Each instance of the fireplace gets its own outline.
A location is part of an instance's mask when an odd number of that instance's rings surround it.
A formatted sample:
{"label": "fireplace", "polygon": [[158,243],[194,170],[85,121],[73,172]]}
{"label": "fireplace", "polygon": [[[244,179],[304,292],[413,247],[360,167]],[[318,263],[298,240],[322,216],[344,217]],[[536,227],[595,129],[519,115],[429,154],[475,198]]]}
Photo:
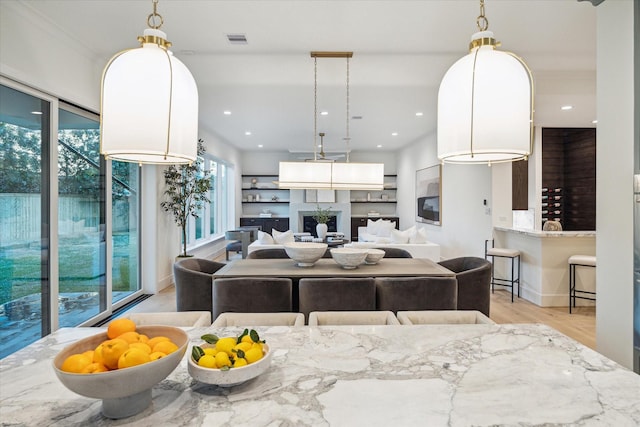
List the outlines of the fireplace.
{"label": "fireplace", "polygon": [[[316,228],[317,222],[312,216],[308,215],[303,215],[303,232],[309,232],[315,237],[317,237],[317,233]],[[327,222],[328,232],[337,232],[337,216],[333,215],[329,216],[329,220]]]}

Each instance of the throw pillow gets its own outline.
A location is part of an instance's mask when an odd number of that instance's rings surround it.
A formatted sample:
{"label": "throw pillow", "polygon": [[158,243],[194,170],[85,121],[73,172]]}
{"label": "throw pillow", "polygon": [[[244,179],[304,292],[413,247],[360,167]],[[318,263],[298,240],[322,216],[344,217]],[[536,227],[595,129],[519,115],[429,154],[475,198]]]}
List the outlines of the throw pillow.
{"label": "throw pillow", "polygon": [[409,238],[409,243],[414,243],[418,244],[427,243],[427,234],[426,229],[422,228],[420,228]]}
{"label": "throw pillow", "polygon": [[378,228],[376,236],[381,237],[386,237],[391,238],[391,231],[395,229],[397,223],[386,220],[381,223]]}
{"label": "throw pillow", "polygon": [[280,244],[294,242],[295,240],[292,230],[288,230],[284,232],[281,232],[275,229],[272,229],[273,236],[275,243]]}
{"label": "throw pillow", "polygon": [[411,236],[412,235],[411,230],[400,231],[400,230],[393,229],[392,231],[391,229],[391,237],[392,243],[395,243],[404,244],[408,243]]}
{"label": "throw pillow", "polygon": [[274,243],[274,240],[272,236],[268,233],[262,232],[263,231],[258,231],[258,240],[260,244],[264,244],[265,245]]}
{"label": "throw pillow", "polygon": [[392,243],[391,238],[387,237],[376,237],[375,242],[377,244],[383,244]]}

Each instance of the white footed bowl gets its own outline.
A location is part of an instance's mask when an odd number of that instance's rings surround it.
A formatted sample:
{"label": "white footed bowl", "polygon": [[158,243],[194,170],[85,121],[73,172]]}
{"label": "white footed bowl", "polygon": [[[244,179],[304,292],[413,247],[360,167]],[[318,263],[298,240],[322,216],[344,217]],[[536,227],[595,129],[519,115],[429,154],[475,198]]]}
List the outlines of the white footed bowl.
{"label": "white footed bowl", "polygon": [[[203,383],[215,385],[222,387],[229,387],[241,384],[258,376],[265,372],[270,367],[272,356],[272,352],[267,344],[263,344],[263,357],[258,361],[248,365],[241,367],[224,370],[200,367],[190,354],[188,364],[188,373],[196,380]],[[199,346],[203,348],[212,347],[216,345],[209,344],[204,344]]]}
{"label": "white footed bowl", "polygon": [[292,259],[296,261],[298,266],[303,267],[310,267],[323,256],[328,246],[326,243],[302,242],[293,242],[284,244],[284,248],[288,256]]}
{"label": "white footed bowl", "polygon": [[153,386],[167,377],[179,364],[186,350],[189,339],[186,333],[180,328],[168,326],[140,326],[135,330],[150,337],[165,336],[171,339],[179,348],[174,352],[160,359],[137,366],[105,372],[89,374],[69,373],[60,369],[65,359],[70,355],[90,350],[94,350],[99,344],[108,339],[106,332],[82,339],[68,346],[58,353],[53,361],[55,373],[64,386],[76,393],[83,396],[103,400],[102,412],[105,417],[115,419],[125,418],[136,414],[147,408],[151,402],[151,390]]}
{"label": "white footed bowl", "polygon": [[378,249],[367,249],[367,255],[365,259],[365,264],[377,264],[385,255],[385,251]]}
{"label": "white footed bowl", "polygon": [[366,258],[368,249],[346,248],[335,248],[330,250],[331,254],[333,258],[342,268],[347,269],[353,269],[364,262]]}

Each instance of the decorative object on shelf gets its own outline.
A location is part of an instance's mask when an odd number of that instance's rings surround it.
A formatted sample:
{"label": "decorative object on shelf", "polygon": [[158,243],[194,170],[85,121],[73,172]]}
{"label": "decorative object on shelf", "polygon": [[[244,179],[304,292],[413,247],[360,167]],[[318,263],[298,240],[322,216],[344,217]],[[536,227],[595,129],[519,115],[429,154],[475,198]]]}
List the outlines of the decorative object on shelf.
{"label": "decorative object on shelf", "polygon": [[255,177],[251,179],[251,188],[256,188],[257,182],[257,177],[256,179]]}
{"label": "decorative object on shelf", "polygon": [[[313,151],[314,157],[312,161],[302,162],[280,162],[278,186],[284,189],[299,189],[354,190],[358,189],[367,190],[382,190],[384,179],[384,163],[350,163],[349,158],[349,89],[349,59],[353,56],[353,52],[311,52],[311,56],[314,60],[314,132]],[[322,158],[318,158],[316,137],[317,133],[317,58],[346,58],[347,69],[346,76],[346,135],[345,140],[347,144],[346,155],[346,162],[342,163],[327,160]],[[320,133],[322,138],[325,133]]]}
{"label": "decorative object on shelf", "polygon": [[171,43],[166,40],[167,36],[160,28],[164,20],[157,12],[157,0],[153,0],[153,12],[147,18],[148,28],[144,30],[144,35],[138,37],[141,47],[122,51],[114,55],[107,64],[103,73],[101,91],[100,152],[108,159],[130,162],[157,164],[190,164],[196,159],[198,135],[198,90],[193,77],[185,65],[169,51]]}
{"label": "decorative object on shelf", "polygon": [[277,202],[279,199],[277,195],[273,195],[271,198],[272,201]]}
{"label": "decorative object on shelf", "polygon": [[389,196],[386,194],[382,194],[381,196],[381,200],[383,201],[387,201],[389,200]]}
{"label": "decorative object on shelf", "polygon": [[417,221],[437,225],[441,225],[441,176],[442,165],[437,165],[416,171],[416,179]]}
{"label": "decorative object on shelf", "polygon": [[187,240],[186,229],[189,216],[198,218],[198,214],[205,204],[210,202],[209,195],[211,187],[210,170],[203,170],[202,156],[205,152],[204,141],[200,138],[197,143],[198,149],[198,156],[195,161],[190,164],[170,165],[165,169],[164,174],[166,188],[164,192],[165,200],[160,204],[164,211],[172,213],[175,223],[180,227],[182,234],[182,252],[180,256],[187,257]]}
{"label": "decorative object on shelf", "polygon": [[260,201],[260,194],[256,194],[255,197],[255,201],[258,202]]}
{"label": "decorative object on shelf", "polygon": [[533,80],[530,70],[524,61],[513,53],[495,50],[498,45],[492,32],[488,30],[488,22],[484,10],[484,0],[480,0],[480,14],[476,20],[479,31],[473,35],[470,45],[470,53],[453,64],[443,78],[439,89],[437,127],[438,157],[442,162],[459,163],[488,163],[507,162],[526,159],[532,151],[533,137]]}
{"label": "decorative object on shelf", "polygon": [[248,194],[247,197],[247,201],[249,202],[253,202],[254,197],[253,196],[252,194]]}

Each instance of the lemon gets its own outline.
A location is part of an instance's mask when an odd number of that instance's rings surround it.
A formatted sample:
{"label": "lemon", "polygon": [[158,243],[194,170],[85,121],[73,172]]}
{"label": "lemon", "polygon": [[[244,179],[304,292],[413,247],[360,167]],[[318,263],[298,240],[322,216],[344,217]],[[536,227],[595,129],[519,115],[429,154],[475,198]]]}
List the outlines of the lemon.
{"label": "lemon", "polygon": [[216,362],[216,358],[214,356],[205,354],[205,355],[201,357],[198,361],[198,365],[202,367],[209,368],[217,368]]}
{"label": "lemon", "polygon": [[233,367],[237,368],[238,367],[246,366],[248,363],[246,359],[242,358],[236,358],[234,363]]}
{"label": "lemon", "polygon": [[263,352],[260,346],[253,346],[253,347],[245,352],[245,358],[248,364],[254,363],[255,362],[259,360],[263,357]]}
{"label": "lemon", "polygon": [[235,344],[234,350],[240,350],[245,351],[249,350],[252,346],[252,344],[248,342],[242,342],[236,345]]}
{"label": "lemon", "polygon": [[[229,357],[227,353],[223,351],[219,351],[214,357],[215,357],[216,366],[219,368],[227,367],[231,367],[233,365],[232,364]],[[207,355],[203,356],[201,357],[207,357]]]}
{"label": "lemon", "polygon": [[204,353],[204,354],[214,356],[218,353],[218,350],[214,348],[208,347],[203,349]]}
{"label": "lemon", "polygon": [[230,356],[232,354],[231,350],[235,347],[236,343],[236,338],[232,337],[227,337],[219,339],[216,343],[216,347],[214,348],[220,352],[224,352],[228,355]]}

